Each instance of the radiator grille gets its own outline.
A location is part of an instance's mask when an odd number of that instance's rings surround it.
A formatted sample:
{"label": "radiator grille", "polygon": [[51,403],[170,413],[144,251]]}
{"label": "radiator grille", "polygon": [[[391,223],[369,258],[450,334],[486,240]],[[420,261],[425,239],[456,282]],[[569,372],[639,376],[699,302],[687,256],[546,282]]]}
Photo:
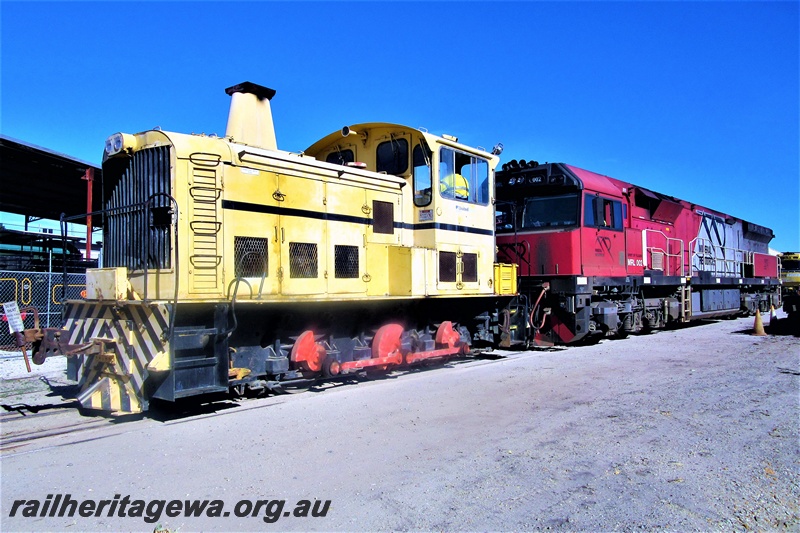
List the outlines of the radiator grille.
{"label": "radiator grille", "polygon": [[[123,162],[119,159],[111,159],[104,164],[103,170],[104,182],[115,184],[106,201],[106,223],[104,231],[103,265],[107,267],[125,267],[132,270],[171,268],[172,209],[170,201],[165,195],[170,195],[170,146],[142,149]],[[152,197],[149,214],[144,204]]]}

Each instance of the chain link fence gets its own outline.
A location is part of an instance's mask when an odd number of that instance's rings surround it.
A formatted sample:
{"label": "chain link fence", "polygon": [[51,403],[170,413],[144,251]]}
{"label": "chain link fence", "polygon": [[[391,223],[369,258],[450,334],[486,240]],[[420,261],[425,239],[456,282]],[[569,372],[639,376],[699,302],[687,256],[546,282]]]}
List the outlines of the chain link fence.
{"label": "chain link fence", "polygon": [[[85,274],[68,273],[66,279],[66,288],[62,273],[9,271],[0,271],[0,304],[15,301],[22,312],[24,328],[34,328],[34,312],[24,310],[34,306],[38,311],[40,327],[62,327],[62,309],[64,300],[81,299],[85,293]],[[15,340],[10,331],[6,316],[0,306],[0,315],[2,319],[0,326],[0,350],[9,351],[18,351]]]}

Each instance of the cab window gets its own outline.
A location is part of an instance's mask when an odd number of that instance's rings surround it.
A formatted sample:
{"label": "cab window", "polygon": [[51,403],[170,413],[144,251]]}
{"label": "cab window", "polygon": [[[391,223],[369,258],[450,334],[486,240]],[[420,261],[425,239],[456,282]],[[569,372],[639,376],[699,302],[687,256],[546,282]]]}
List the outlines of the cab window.
{"label": "cab window", "polygon": [[413,160],[414,204],[419,207],[423,207],[429,205],[431,201],[432,180],[431,179],[431,154],[428,149],[419,144],[414,147],[412,156]]}
{"label": "cab window", "polygon": [[622,204],[619,200],[614,200],[591,194],[586,194],[584,206],[584,225],[588,227],[594,227],[621,230],[623,229],[623,213]]}
{"label": "cab window", "polygon": [[563,228],[576,226],[579,219],[579,194],[570,194],[553,196],[526,198],[522,218],[522,229],[551,229],[555,227]]}
{"label": "cab window", "polygon": [[408,170],[408,144],[407,140],[402,138],[398,139],[393,139],[379,144],[376,151],[376,168],[377,172],[383,172],[393,175],[401,175]]}
{"label": "cab window", "polygon": [[344,165],[355,161],[355,159],[353,151],[349,149],[339,150],[329,153],[326,158],[326,162],[335,164]]}
{"label": "cab window", "polygon": [[442,147],[440,151],[439,174],[439,194],[444,198],[486,205],[489,200],[489,166],[487,161],[478,157],[463,153],[450,148]]}

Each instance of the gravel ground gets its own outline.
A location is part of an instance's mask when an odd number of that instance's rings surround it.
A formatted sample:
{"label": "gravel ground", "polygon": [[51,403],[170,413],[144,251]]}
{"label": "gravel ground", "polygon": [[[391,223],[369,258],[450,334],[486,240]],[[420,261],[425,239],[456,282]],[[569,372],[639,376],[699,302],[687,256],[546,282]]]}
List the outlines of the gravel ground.
{"label": "gravel ground", "polygon": [[[283,518],[271,526],[258,518],[160,518],[159,523],[172,530],[515,530],[605,531],[610,530],[800,530],[800,338],[793,336],[751,337],[752,318],[717,322],[579,348],[505,354],[501,359],[468,362],[349,386],[323,387],[302,394],[233,403],[188,413],[156,411],[139,418],[82,416],[73,408],[54,409],[70,398],[61,360],[53,359],[54,370],[44,371],[52,388],[31,392],[38,384],[0,359],[4,405],[7,395],[20,403],[51,405],[57,416],[7,414],[2,417],[0,526],[1,530],[153,530],[140,518],[38,518],[8,517],[13,499],[43,498],[50,493],[71,493],[74,498],[112,498],[114,494],[130,494],[132,498],[220,498],[231,508],[242,498],[331,499],[331,509],[325,518]],[[51,432],[55,420],[89,429],[78,432]],[[37,431],[46,436],[21,444],[13,439]]]}
{"label": "gravel ground", "polygon": [[24,360],[20,354],[9,352],[0,352],[0,401],[5,405],[12,405],[27,404],[36,405],[49,400],[53,402],[63,401],[63,395],[69,396],[76,392],[75,382],[69,381],[66,376],[66,358],[62,356],[48,358],[43,365],[36,365],[31,362],[31,373],[27,371]]}

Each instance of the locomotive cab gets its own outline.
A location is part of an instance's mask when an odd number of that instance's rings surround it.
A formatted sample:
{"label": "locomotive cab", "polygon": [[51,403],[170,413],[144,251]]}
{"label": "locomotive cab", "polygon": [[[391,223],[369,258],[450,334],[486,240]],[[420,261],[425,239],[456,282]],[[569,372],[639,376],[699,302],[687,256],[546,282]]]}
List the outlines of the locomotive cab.
{"label": "locomotive cab", "polygon": [[568,276],[625,275],[627,264],[625,253],[625,229],[627,225],[627,204],[617,189],[612,186],[605,177],[578,168],[556,163],[540,165],[534,161],[528,164],[524,162],[504,165],[504,171],[498,174],[497,187],[497,222],[498,245],[505,255],[519,262],[522,276]]}
{"label": "locomotive cab", "polygon": [[359,168],[404,179],[404,198],[402,228],[410,231],[404,232],[400,244],[417,250],[418,254],[425,250],[436,251],[436,257],[431,256],[417,263],[417,271],[429,271],[424,291],[427,296],[435,293],[454,294],[491,287],[494,280],[489,281],[486,277],[493,270],[494,254],[485,252],[494,248],[494,210],[492,198],[494,169],[498,162],[497,156],[458,143],[456,138],[448,135],[436,136],[424,131],[389,123],[366,123],[346,127],[325,137],[303,152],[318,159],[348,168]]}

